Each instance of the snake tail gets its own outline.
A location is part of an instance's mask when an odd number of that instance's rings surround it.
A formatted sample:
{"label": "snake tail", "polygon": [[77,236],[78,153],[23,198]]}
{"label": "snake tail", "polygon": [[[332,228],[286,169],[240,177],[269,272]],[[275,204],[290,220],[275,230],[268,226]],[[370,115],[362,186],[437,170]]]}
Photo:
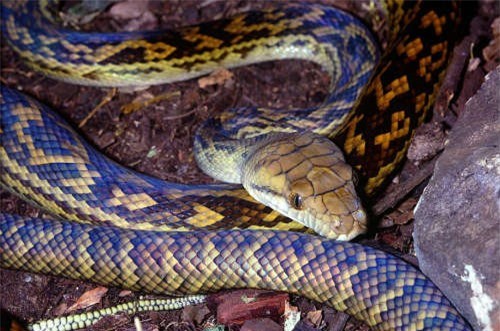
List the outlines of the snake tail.
{"label": "snake tail", "polygon": [[394,256],[359,244],[334,241],[305,234],[264,231],[237,230],[214,232],[167,232],[141,231],[41,219],[2,214],[0,220],[1,267],[20,269],[52,274],[148,292],[179,295],[210,292],[233,288],[258,288],[295,293],[344,311],[377,330],[471,330],[467,324],[434,284],[412,266]]}
{"label": "snake tail", "polygon": [[157,311],[176,310],[190,305],[194,305],[202,303],[206,301],[206,296],[202,295],[194,295],[168,299],[140,299],[136,301],[131,301],[114,306],[92,311],[84,312],[80,314],[56,317],[51,319],[39,321],[28,325],[28,330],[35,331],[42,331],[46,330],[57,331],[68,331],[90,327],[98,322],[102,318],[114,314],[135,314],[140,312]]}

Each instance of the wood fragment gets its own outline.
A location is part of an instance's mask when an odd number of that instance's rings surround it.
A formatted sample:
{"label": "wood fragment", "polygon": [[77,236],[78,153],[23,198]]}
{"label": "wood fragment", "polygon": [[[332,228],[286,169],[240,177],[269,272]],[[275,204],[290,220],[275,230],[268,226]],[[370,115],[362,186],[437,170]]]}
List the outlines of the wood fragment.
{"label": "wood fragment", "polygon": [[229,325],[241,325],[247,320],[267,317],[279,320],[284,313],[285,309],[285,305],[289,298],[289,294],[269,291],[257,290],[238,290],[211,296],[210,301],[217,305],[217,321],[222,324]]}
{"label": "wood fragment", "polygon": [[437,157],[431,160],[422,167],[419,172],[407,180],[403,182],[394,188],[394,190],[382,198],[372,207],[372,211],[375,216],[380,216],[385,213],[388,209],[393,208],[409,194],[412,190],[423,182],[432,175],[433,171],[437,158]]}
{"label": "wood fragment", "polygon": [[324,318],[325,322],[327,326],[326,326],[325,330],[330,331],[342,331],[345,329],[348,319],[349,321],[350,316],[345,313],[337,311],[331,308],[324,308],[323,310]]}

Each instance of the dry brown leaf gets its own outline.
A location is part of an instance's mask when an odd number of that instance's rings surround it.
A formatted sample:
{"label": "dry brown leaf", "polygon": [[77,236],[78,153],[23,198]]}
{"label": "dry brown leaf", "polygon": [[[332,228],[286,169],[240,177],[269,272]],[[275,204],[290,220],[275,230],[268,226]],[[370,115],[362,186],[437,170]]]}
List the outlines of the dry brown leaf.
{"label": "dry brown leaf", "polygon": [[199,325],[203,322],[205,318],[210,312],[210,311],[206,305],[196,305],[194,306],[187,306],[183,308],[182,313],[182,321],[194,324],[195,325]]}
{"label": "dry brown leaf", "polygon": [[398,215],[393,218],[394,223],[399,225],[403,225],[406,224],[414,218],[414,215],[412,211],[408,211],[410,212],[403,213]]}
{"label": "dry brown leaf", "polygon": [[134,0],[132,1],[126,1],[117,3],[110,8],[109,13],[113,18],[120,19],[132,19],[140,17],[142,14],[148,10],[148,1],[138,1]]}
{"label": "dry brown leaf", "polygon": [[208,76],[198,79],[198,85],[200,88],[204,88],[208,86],[217,85],[222,84],[229,80],[233,78],[233,73],[224,68],[219,69],[213,72]]}
{"label": "dry brown leaf", "polygon": [[68,309],[68,308],[67,304],[63,302],[54,308],[52,312],[55,316],[60,316],[64,314]]}
{"label": "dry brown leaf", "polygon": [[399,210],[403,212],[406,211],[413,211],[413,210],[416,205],[418,201],[417,199],[413,198],[408,198],[406,201],[402,202],[398,209]]}
{"label": "dry brown leaf", "polygon": [[120,2],[111,7],[109,14],[115,19],[127,21],[127,23],[121,28],[125,31],[152,30],[156,29],[158,22],[155,16],[149,9],[149,1],[144,1],[130,0],[128,1]]}
{"label": "dry brown leaf", "polygon": [[158,27],[158,22],[156,16],[152,13],[150,11],[146,11],[139,17],[135,19],[130,20],[123,28],[125,31],[131,31],[150,30],[154,30]]}
{"label": "dry brown leaf", "polygon": [[129,290],[123,290],[117,295],[120,297],[130,296],[133,292]]}
{"label": "dry brown leaf", "polygon": [[493,33],[493,37],[488,46],[486,46],[483,50],[483,56],[486,61],[489,62],[497,61],[500,57],[500,17],[499,17],[495,19],[491,25],[492,33]]}
{"label": "dry brown leaf", "polygon": [[320,310],[315,310],[307,313],[307,318],[315,327],[319,327],[322,321],[322,311]]}
{"label": "dry brown leaf", "polygon": [[78,298],[74,304],[68,308],[66,312],[71,312],[77,310],[86,308],[94,305],[100,302],[103,296],[107,293],[108,289],[105,287],[100,286],[100,287],[95,288],[86,292]]}
{"label": "dry brown leaf", "polygon": [[391,226],[396,224],[401,225],[406,224],[414,218],[413,210],[417,202],[417,200],[413,198],[409,198],[398,206],[395,210],[384,217],[383,222],[385,226],[381,226],[384,227]]}

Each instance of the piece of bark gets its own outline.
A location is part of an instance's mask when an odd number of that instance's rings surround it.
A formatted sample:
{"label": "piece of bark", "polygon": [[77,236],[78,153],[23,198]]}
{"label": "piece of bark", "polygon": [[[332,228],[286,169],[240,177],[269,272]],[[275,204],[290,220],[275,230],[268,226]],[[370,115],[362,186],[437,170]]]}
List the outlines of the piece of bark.
{"label": "piece of bark", "polygon": [[267,317],[278,321],[284,313],[285,307],[285,303],[290,300],[288,293],[280,293],[268,291],[252,290],[239,290],[224,293],[219,295],[213,295],[210,299],[217,307],[217,321],[222,324],[229,325],[241,325],[247,320]]}

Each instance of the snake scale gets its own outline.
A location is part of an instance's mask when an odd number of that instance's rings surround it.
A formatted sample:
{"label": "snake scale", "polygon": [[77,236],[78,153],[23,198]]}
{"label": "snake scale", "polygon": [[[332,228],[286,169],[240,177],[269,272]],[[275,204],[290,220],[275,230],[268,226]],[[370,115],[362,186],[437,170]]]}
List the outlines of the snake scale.
{"label": "snake scale", "polygon": [[[389,254],[364,246],[284,230],[304,231],[304,225],[329,238],[350,239],[366,229],[366,217],[354,188],[352,166],[358,174],[366,196],[373,195],[402,161],[415,128],[423,121],[440,85],[452,45],[445,33],[456,28],[458,14],[456,2],[386,2],[392,35],[390,45],[379,61],[374,39],[359,20],[339,10],[312,4],[285,5],[266,11],[244,13],[231,18],[173,31],[102,34],[74,32],[55,27],[46,2],[2,2],[2,34],[21,59],[32,68],[54,78],[81,84],[105,86],[156,84],[196,77],[222,65],[231,67],[273,59],[292,58],[312,60],[320,64],[332,77],[331,92],[319,107],[278,112],[260,107],[249,107],[214,118],[199,129],[194,148],[201,168],[215,177],[242,184],[251,195],[237,185],[227,184],[190,186],[168,183],[130,170],[108,160],[79,137],[64,120],[47,107],[17,91],[1,86],[1,185],[54,215],[69,222],[1,213],[0,220],[1,267],[53,274],[154,293],[182,294],[215,291],[225,288],[262,288],[296,293],[349,313],[378,330],[470,330],[468,325],[435,285],[413,267]],[[220,231],[221,226],[240,228]],[[274,208],[295,221],[278,214]]]}

